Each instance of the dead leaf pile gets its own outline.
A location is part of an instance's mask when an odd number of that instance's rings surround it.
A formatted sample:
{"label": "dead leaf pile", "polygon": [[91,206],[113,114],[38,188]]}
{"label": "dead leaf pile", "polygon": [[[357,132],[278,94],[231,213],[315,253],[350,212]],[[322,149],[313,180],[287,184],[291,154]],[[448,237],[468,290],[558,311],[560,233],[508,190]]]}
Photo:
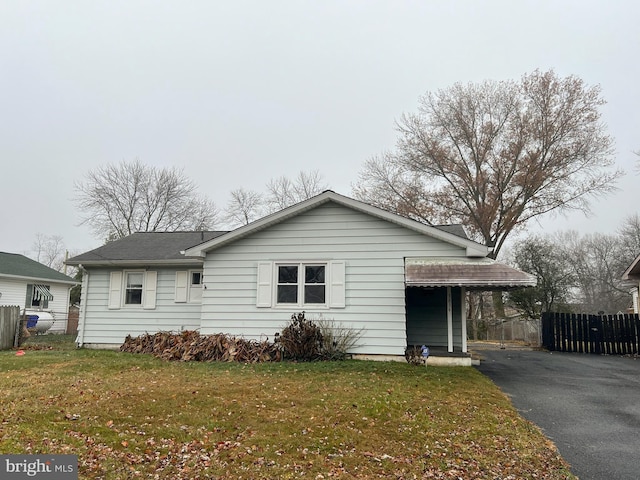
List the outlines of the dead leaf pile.
{"label": "dead leaf pile", "polygon": [[261,341],[248,340],[223,334],[207,335],[201,335],[198,331],[188,330],[180,333],[160,332],[153,334],[147,334],[136,337],[127,336],[123,344],[120,348],[121,352],[151,354],[164,360],[171,361],[232,362],[251,363],[277,361],[281,360],[281,352],[277,346],[265,340]]}

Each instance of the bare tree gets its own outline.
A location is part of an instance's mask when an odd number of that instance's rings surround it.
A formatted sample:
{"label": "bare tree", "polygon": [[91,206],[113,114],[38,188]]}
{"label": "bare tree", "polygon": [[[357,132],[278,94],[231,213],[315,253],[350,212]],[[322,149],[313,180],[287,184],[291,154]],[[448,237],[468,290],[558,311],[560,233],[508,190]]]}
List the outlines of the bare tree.
{"label": "bare tree", "polygon": [[62,237],[55,235],[48,236],[41,233],[37,233],[31,248],[30,255],[34,260],[58,271],[63,271],[65,258],[66,248]]}
{"label": "bare tree", "polygon": [[536,71],[523,77],[520,82],[508,81],[464,85],[456,84],[450,88],[427,94],[420,99],[418,113],[403,115],[397,125],[398,139],[395,151],[384,153],[367,161],[354,188],[355,196],[367,202],[428,223],[463,223],[474,237],[494,247],[492,257],[496,258],[509,234],[533,218],[558,209],[573,209],[588,212],[591,199],[611,191],[622,172],[612,169],[612,140],[606,133],[599,110],[604,103],[598,87],[588,87],[576,76],[560,78],[553,72]]}
{"label": "bare tree", "polygon": [[263,197],[260,193],[250,190],[239,188],[231,192],[231,198],[226,209],[226,222],[233,228],[248,224],[262,216],[263,210]]}
{"label": "bare tree", "polygon": [[627,287],[621,282],[621,276],[636,254],[626,249],[624,239],[619,235],[611,235],[598,233],[581,236],[576,231],[569,231],[558,235],[556,243],[558,249],[564,258],[568,259],[574,271],[575,281],[575,301],[581,308],[582,312],[596,312],[600,311],[611,314],[626,310],[632,301]]}
{"label": "bare tree", "polygon": [[294,181],[284,176],[271,179],[267,185],[266,203],[269,212],[274,212],[308,199],[322,192],[328,188],[321,175],[318,170],[308,172],[300,171]]}
{"label": "bare tree", "polygon": [[219,211],[213,202],[202,196],[198,195],[195,183],[183,174],[183,170],[176,168],[160,168],[144,165],[137,159],[131,162],[122,162],[117,165],[107,165],[88,172],[83,182],[76,183],[76,203],[83,215],[82,223],[90,225],[97,236],[108,240],[121,238],[135,232],[193,230],[204,230],[213,227],[217,222]]}
{"label": "bare tree", "polygon": [[626,218],[618,231],[622,241],[624,250],[628,252],[627,255],[631,255],[631,262],[640,252],[640,216],[636,213]]}

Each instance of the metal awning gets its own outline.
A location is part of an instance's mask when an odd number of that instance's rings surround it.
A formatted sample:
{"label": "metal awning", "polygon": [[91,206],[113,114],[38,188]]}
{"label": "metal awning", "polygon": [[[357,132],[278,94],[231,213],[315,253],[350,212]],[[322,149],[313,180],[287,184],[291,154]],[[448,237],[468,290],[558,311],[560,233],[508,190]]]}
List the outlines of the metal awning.
{"label": "metal awning", "polygon": [[33,299],[39,301],[43,300],[52,301],[54,297],[50,292],[47,286],[44,285],[34,284],[33,289]]}
{"label": "metal awning", "polygon": [[445,287],[456,286],[480,290],[504,290],[508,289],[535,286],[537,282],[536,277],[488,258],[451,257],[447,258],[422,258],[405,258],[405,283],[407,287]]}

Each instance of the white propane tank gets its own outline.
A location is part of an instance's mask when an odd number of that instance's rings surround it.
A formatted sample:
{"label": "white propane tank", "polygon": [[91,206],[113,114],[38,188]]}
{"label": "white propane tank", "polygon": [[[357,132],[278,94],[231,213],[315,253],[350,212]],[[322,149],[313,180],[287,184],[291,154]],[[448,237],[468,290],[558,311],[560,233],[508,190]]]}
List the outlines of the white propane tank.
{"label": "white propane tank", "polygon": [[44,311],[33,311],[27,310],[26,313],[29,316],[37,316],[38,318],[35,327],[36,334],[44,334],[52,327],[54,323],[54,319],[51,313]]}

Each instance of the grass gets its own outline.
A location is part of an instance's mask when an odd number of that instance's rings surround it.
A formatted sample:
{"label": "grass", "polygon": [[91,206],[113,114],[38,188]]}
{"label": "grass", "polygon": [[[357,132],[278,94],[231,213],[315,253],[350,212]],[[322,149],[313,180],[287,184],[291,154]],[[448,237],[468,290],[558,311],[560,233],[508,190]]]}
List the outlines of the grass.
{"label": "grass", "polygon": [[80,479],[169,478],[176,479],[343,478],[462,478],[467,479],[574,478],[552,443],[542,435],[539,429],[519,416],[506,397],[490,381],[473,368],[417,367],[408,364],[356,361],[303,363],[240,364],[224,363],[168,363],[149,356],[107,351],[75,350],[69,337],[47,335],[28,340],[23,357],[12,351],[0,352],[0,452],[16,454],[78,454]]}

